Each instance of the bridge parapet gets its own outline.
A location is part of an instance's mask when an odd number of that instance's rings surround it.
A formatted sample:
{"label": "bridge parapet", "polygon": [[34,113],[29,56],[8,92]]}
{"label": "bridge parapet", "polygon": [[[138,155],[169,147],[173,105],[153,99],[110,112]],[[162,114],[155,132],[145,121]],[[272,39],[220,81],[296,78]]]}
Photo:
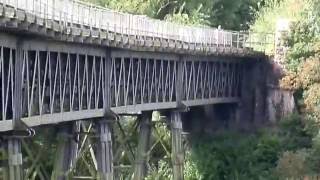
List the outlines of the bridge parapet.
{"label": "bridge parapet", "polygon": [[[73,0],[0,0],[0,15],[3,27],[14,29],[20,31],[26,31],[50,37],[58,40],[85,43],[139,50],[160,51],[183,53],[211,54],[239,56],[256,56],[264,50],[264,46],[273,42],[273,34],[268,34],[262,35],[257,33],[229,31],[214,28],[186,26],[164,21],[156,20],[142,16],[117,12],[109,9]],[[251,49],[255,47],[259,47],[259,49]]]}

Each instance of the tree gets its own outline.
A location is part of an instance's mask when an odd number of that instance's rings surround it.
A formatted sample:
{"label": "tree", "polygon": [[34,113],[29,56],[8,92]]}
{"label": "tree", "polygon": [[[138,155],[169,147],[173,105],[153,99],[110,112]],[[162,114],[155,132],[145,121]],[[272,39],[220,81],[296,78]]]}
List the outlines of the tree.
{"label": "tree", "polygon": [[[91,2],[120,11],[136,14],[144,14],[152,18],[177,22],[184,24],[206,25],[214,27],[218,27],[220,24],[224,29],[239,30],[246,30],[253,21],[259,9],[268,3],[263,0],[236,0],[238,1],[230,0],[200,0],[196,1],[188,0],[116,0],[87,0]],[[272,2],[276,0],[268,0]]]}

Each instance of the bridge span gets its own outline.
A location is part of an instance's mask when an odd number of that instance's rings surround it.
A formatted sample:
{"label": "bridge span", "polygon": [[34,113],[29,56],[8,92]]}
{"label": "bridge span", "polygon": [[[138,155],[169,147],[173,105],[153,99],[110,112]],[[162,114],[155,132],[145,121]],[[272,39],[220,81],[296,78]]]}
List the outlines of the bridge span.
{"label": "bridge span", "polygon": [[[231,104],[246,103],[249,95],[243,95],[243,88],[253,79],[250,75],[254,65],[265,58],[264,53],[253,49],[253,34],[242,32],[235,32],[203,27],[189,27],[151,19],[135,15],[125,14],[71,0],[0,0],[0,130],[5,141],[0,145],[8,154],[8,172],[5,178],[22,180],[25,173],[22,166],[21,139],[28,135],[33,135],[35,126],[57,126],[65,138],[83,131],[80,121],[91,120],[95,125],[95,132],[98,136],[97,147],[94,151],[97,175],[101,179],[114,179],[111,130],[110,121],[123,114],[142,114],[139,144],[136,156],[136,164],[133,169],[134,179],[141,180],[145,174],[146,157],[142,154],[146,153],[148,144],[146,136],[150,136],[150,127],[142,124],[149,124],[151,111],[171,111],[168,123],[172,131],[174,179],[182,179],[183,165],[181,140],[182,126],[181,113],[187,111],[192,107],[216,104]],[[55,179],[66,179],[65,175],[70,169],[80,151],[79,141],[66,140],[60,148],[61,156],[57,160],[57,165],[51,177]]]}

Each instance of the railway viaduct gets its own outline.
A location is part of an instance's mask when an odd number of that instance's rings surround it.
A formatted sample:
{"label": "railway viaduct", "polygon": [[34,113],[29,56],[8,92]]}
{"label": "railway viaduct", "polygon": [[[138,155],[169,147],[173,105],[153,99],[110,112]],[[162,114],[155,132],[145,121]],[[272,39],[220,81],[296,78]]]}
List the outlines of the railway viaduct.
{"label": "railway viaduct", "polygon": [[[152,19],[146,17],[121,13],[73,0],[0,0],[0,118],[1,148],[7,155],[7,160],[3,162],[3,178],[13,180],[28,179],[32,173],[25,172],[23,164],[25,156],[30,156],[35,160],[31,165],[34,171],[38,171],[40,179],[47,179],[48,175],[37,164],[36,155],[26,149],[22,155],[25,138],[31,139],[41,127],[57,127],[62,141],[57,144],[59,154],[51,179],[67,179],[66,175],[79,158],[82,151],[87,146],[94,163],[92,168],[96,173],[96,178],[109,180],[115,179],[114,154],[112,146],[112,123],[119,121],[119,115],[138,115],[140,136],[132,170],[134,179],[139,180],[145,176],[149,136],[151,132],[151,111],[159,111],[167,115],[167,125],[171,128],[173,176],[175,180],[183,179],[183,160],[182,137],[184,112],[191,111],[196,107],[218,104],[234,106],[237,122],[245,117],[254,124],[257,104],[253,100],[261,98],[259,84],[259,68],[266,57],[263,52],[253,47],[262,46],[264,42],[255,43],[254,33],[229,31],[204,27],[190,27]],[[89,135],[94,136],[94,143],[90,140]]]}

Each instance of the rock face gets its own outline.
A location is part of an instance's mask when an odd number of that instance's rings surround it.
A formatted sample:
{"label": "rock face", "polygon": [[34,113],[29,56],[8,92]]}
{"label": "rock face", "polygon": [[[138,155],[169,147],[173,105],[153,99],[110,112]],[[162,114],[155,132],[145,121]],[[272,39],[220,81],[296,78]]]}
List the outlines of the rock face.
{"label": "rock face", "polygon": [[[243,121],[243,119],[251,119],[256,126],[262,126],[266,123],[274,123],[279,120],[280,120],[296,110],[293,92],[285,89],[281,89],[279,84],[279,80],[283,77],[284,73],[283,66],[276,61],[273,60],[272,57],[268,57],[264,60],[262,60],[253,65],[252,67],[247,70],[249,82],[243,85],[242,105],[246,108],[239,111],[245,110],[247,112],[239,112],[243,114],[238,121]],[[251,116],[247,113],[254,113]]]}
{"label": "rock face", "polygon": [[287,115],[291,113],[295,110],[295,103],[293,95],[293,92],[277,88],[268,88],[267,101],[266,100],[267,106],[267,120],[273,123],[276,122]]}
{"label": "rock face", "polygon": [[267,106],[267,120],[271,122],[275,122],[280,119],[295,111],[295,103],[293,93],[293,91],[288,90],[280,88],[279,81],[284,75],[285,74],[284,67],[281,62],[281,64],[278,64],[280,60],[276,60],[270,59],[270,62],[268,66],[267,77],[266,86],[267,84],[266,108]]}
{"label": "rock face", "polygon": [[[283,66],[276,61],[273,60],[272,57],[269,57],[263,61],[261,61],[254,65],[249,76],[252,76],[251,82],[243,87],[244,89],[248,88],[252,88],[252,90],[248,92],[244,91],[243,100],[244,105],[246,106],[250,105],[250,100],[255,105],[247,107],[248,111],[254,113],[252,119],[257,126],[262,125],[266,123],[274,123],[279,120],[280,120],[296,110],[293,92],[285,89],[281,89],[279,83],[284,74]],[[246,116],[242,116],[241,119],[242,119]]]}

